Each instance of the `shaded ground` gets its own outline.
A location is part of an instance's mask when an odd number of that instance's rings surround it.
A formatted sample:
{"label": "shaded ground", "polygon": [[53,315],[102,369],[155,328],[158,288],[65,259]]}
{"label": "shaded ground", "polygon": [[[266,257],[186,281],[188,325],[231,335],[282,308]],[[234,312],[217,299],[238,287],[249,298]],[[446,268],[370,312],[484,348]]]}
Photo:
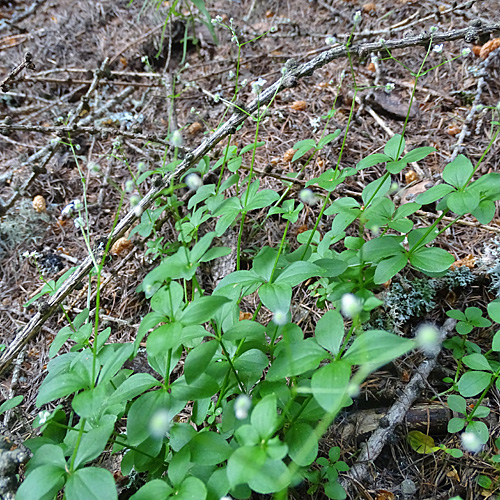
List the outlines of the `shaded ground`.
{"label": "shaded ground", "polygon": [[[34,312],[21,305],[43,287],[34,264],[22,254],[36,251],[43,276],[51,280],[86,257],[87,251],[79,229],[60,213],[73,199],[83,199],[81,175],[87,178],[87,200],[91,217],[90,234],[94,241],[110,232],[121,195],[112,185],[123,188],[142,162],[148,170],[163,160],[164,147],[132,136],[139,133],[163,139],[174,129],[181,126],[186,150],[195,145],[224,118],[225,105],[212,97],[232,98],[237,49],[228,32],[218,29],[219,44],[215,44],[208,28],[197,19],[193,24],[186,6],[180,7],[183,16],[164,27],[168,1],[157,9],[125,1],[38,1],[31,15],[15,20],[31,4],[0,1],[0,79],[23,60],[25,52],[32,52],[35,70],[24,70],[6,93],[0,94],[0,120],[52,129],[74,113],[106,56],[111,61],[81,117],[90,127],[113,129],[105,134],[73,133],[75,155],[67,145],[61,145],[0,221],[0,342],[8,343]],[[500,3],[496,0],[453,10],[452,3],[424,0],[417,2],[374,2],[274,1],[264,2],[243,0],[239,2],[206,2],[211,16],[221,15],[227,24],[231,18],[241,41],[268,34],[242,48],[240,78],[249,82],[240,92],[242,102],[250,98],[251,83],[259,78],[274,82],[289,57],[303,63],[327,47],[328,37],[346,41],[355,11],[363,10],[362,30],[366,40],[401,38],[435,26],[442,30],[465,27],[478,18],[483,22],[499,21]],[[414,177],[395,176],[394,182],[417,193],[435,181],[461,140],[464,152],[475,164],[491,139],[491,114],[479,112],[469,116],[477,92],[480,57],[470,54],[429,72],[418,81],[414,111],[406,132],[407,148],[433,145],[439,152],[420,163]],[[318,121],[333,105],[341,78],[345,75],[337,101],[338,110],[328,132],[345,126],[354,94],[348,60],[337,60],[278,95],[258,134],[265,145],[258,149],[256,167],[262,174],[262,183],[282,193],[285,187],[279,177],[302,167],[287,160],[285,154],[298,140],[319,136],[324,122]],[[372,97],[366,89],[360,92],[341,165],[353,166],[365,155],[379,151],[391,133],[400,133],[414,79],[403,67],[390,60],[373,63],[353,59],[352,64],[358,87],[395,83],[391,113],[387,113],[389,95],[382,92]],[[397,491],[403,479],[413,479],[418,489],[412,498],[479,497],[480,490],[475,481],[478,471],[494,476],[496,470],[476,455],[453,460],[446,456],[417,456],[403,438],[389,445],[375,467],[378,476],[376,488]],[[115,258],[107,270],[102,306],[114,339],[122,341],[132,338],[148,306],[134,290],[153,264],[137,234],[132,248]],[[44,159],[32,157],[58,139],[55,133],[18,130],[0,135],[0,196],[5,204]],[[50,342],[65,320],[53,317],[26,349],[14,393],[26,395],[22,407],[8,425],[15,434],[26,437],[36,410],[34,401],[47,359]],[[478,227],[473,219],[450,229],[439,242],[459,260],[471,255],[478,259],[495,247],[500,228],[496,217],[488,228]],[[465,289],[440,291],[434,307],[398,326],[405,334],[425,317],[443,323],[445,310],[472,304],[482,308],[494,297],[488,283],[477,282]],[[378,373],[364,387],[368,407],[388,404],[417,359],[410,358],[389,373]],[[256,213],[253,228],[243,235],[246,261],[263,245],[279,242],[284,225],[277,217],[263,224]],[[312,332],[318,316],[307,290],[296,291],[294,312],[305,332]],[[480,104],[495,106],[500,97],[498,61],[487,68]],[[305,167],[303,179],[315,177],[336,163],[340,150],[340,141],[323,150],[319,159]],[[467,45],[460,41],[445,44],[441,53],[431,52],[429,66],[459,55]],[[425,55],[424,47],[399,50],[394,56],[416,71]],[[381,174],[373,167],[347,186],[350,196],[359,194],[365,184]],[[254,141],[255,127],[249,121],[231,140],[241,147]],[[494,144],[480,172],[500,171],[499,144]],[[291,229],[293,236],[313,226],[317,213],[313,208]],[[67,305],[77,312],[86,306],[87,288],[69,298]],[[344,443],[334,435],[326,442],[343,446],[348,463],[356,450],[356,440]],[[36,213],[31,202],[37,194],[46,200],[46,212]],[[163,227],[165,240],[175,240],[173,222],[167,219]],[[416,224],[426,225],[433,213],[421,212],[414,219]],[[426,396],[443,390],[438,373]],[[498,416],[498,392],[490,393],[491,411]],[[454,360],[446,351],[441,365],[454,371]],[[209,267],[203,282],[208,289],[214,284]],[[1,386],[6,395],[12,381],[9,375]],[[130,193],[125,197],[122,213],[130,210]],[[318,229],[326,231],[331,220],[325,217]],[[90,174],[88,166],[98,165],[101,174]],[[454,437],[446,436],[441,441],[452,447]],[[212,159],[220,157],[221,145],[212,152]],[[392,389],[380,397],[381,388],[389,385]],[[182,44],[185,33],[190,40]]]}

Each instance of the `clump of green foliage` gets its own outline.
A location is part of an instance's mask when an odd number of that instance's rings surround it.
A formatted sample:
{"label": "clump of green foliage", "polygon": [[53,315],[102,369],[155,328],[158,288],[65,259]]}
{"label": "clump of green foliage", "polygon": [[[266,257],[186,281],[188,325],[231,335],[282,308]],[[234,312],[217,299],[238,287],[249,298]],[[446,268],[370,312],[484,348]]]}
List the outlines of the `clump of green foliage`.
{"label": "clump of green foliage", "polygon": [[[100,328],[100,282],[109,243],[101,259],[92,253],[97,296],[94,316],[88,308],[68,320],[51,344],[49,365],[35,403],[41,410],[33,425],[39,434],[26,443],[33,452],[17,500],[53,498],[61,490],[70,499],[118,498],[112,473],[96,465],[102,453],[122,453],[121,473],[141,479],[131,499],[217,500],[228,495],[238,499],[250,498],[252,491],[285,499],[289,490],[307,478],[311,492],[322,491],[331,499],[343,499],[346,495],[337,478],[349,467],[340,459],[340,450],[332,448],[327,458],[320,456],[318,443],[340,411],[350,405],[364,379],[375,369],[417,347],[415,341],[386,330],[364,328],[382,302],[376,295],[381,285],[408,268],[432,278],[444,276],[455,258],[433,243],[449,226],[441,227],[444,216],[453,211],[457,220],[470,212],[483,224],[493,219],[496,200],[500,199],[500,173],[477,176],[481,160],[475,165],[462,154],[443,168],[442,181],[409,203],[397,207],[392,197],[391,176],[399,174],[410,162],[421,161],[436,150],[422,146],[404,154],[406,126],[386,143],[382,153],[370,154],[354,167],[341,167],[348,130],[330,130],[335,104],[317,137],[298,141],[294,158],[309,164],[324,147],[340,136],[343,140],[337,164],[309,181],[299,200],[290,194],[293,177],[283,196],[261,186],[254,169],[260,123],[270,106],[249,117],[257,124],[254,142],[240,149],[229,143],[215,162],[206,156],[196,166],[182,185],[196,190],[185,207],[179,197],[179,185],[171,185],[142,216],[135,232],[157,243],[149,245],[159,262],[139,287],[152,309],[142,320],[134,342],[109,343],[110,328]],[[241,269],[242,234],[251,212],[259,210],[281,217],[284,227],[280,244],[261,248],[247,269]],[[238,229],[236,270],[223,278],[212,293],[206,293],[196,278],[198,266],[228,254],[233,249],[213,245],[232,226]],[[290,316],[293,291],[311,280],[320,280],[316,288],[324,309],[311,337]],[[467,398],[496,384],[500,370],[498,362],[473,352],[463,360],[475,375],[449,382]],[[323,189],[315,226],[298,237],[298,248],[292,252],[289,233],[317,186]],[[385,172],[363,188],[360,199],[332,196],[338,186],[361,171],[381,164]],[[176,216],[177,245],[164,244],[156,223],[167,209]],[[429,226],[415,228],[411,216],[423,205],[436,202],[441,215]],[[148,176],[172,172],[179,162],[176,156],[155,171],[135,173],[131,181],[138,193]],[[123,365],[137,355],[144,341],[150,373],[134,373]],[[420,298],[422,311],[432,303],[428,281],[421,280],[406,295]],[[259,303],[251,319],[240,321],[240,302],[255,293]],[[485,443],[484,427],[473,423],[481,412],[461,418],[469,432]],[[331,228],[321,239],[317,227],[323,214],[334,216]],[[484,326],[476,311],[465,311],[461,324]],[[201,186],[200,178],[212,170],[219,173],[218,181]],[[200,229],[207,221],[215,221],[215,229],[200,237]],[[262,307],[271,312],[272,322],[257,321]],[[457,353],[475,348],[466,343],[456,346]],[[70,398],[71,406],[54,405],[62,398]],[[425,61],[414,75],[416,88]],[[82,234],[88,244],[87,224],[81,224]],[[189,414],[185,423],[175,417],[182,412]],[[69,341],[70,351],[59,355],[62,346]],[[492,351],[498,352],[497,335],[493,339]],[[353,97],[349,118],[351,122],[356,101]],[[496,127],[486,153],[499,133]],[[61,283],[57,283],[43,292],[52,293]],[[239,169],[243,162],[250,164],[250,171]],[[412,311],[408,302],[403,312],[407,317]],[[357,236],[347,236],[347,229],[353,227]],[[265,81],[253,88],[258,95]],[[354,93],[359,91],[353,71]],[[500,322],[495,308],[491,319]]]}

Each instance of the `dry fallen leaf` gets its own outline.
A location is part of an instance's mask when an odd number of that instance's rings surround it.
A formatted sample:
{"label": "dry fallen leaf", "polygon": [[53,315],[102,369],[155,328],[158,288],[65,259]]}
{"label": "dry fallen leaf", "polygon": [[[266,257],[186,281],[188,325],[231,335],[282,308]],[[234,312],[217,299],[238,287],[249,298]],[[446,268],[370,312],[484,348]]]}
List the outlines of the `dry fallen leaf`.
{"label": "dry fallen leaf", "polygon": [[480,51],[479,55],[481,59],[486,59],[490,53],[500,47],[500,38],[496,38],[489,41],[483,45]]}
{"label": "dry fallen leaf", "polygon": [[110,250],[110,253],[115,255],[119,255],[126,251],[132,246],[132,242],[125,237],[121,237],[113,244]]}
{"label": "dry fallen leaf", "polygon": [[43,196],[39,195],[35,196],[32,202],[34,210],[39,213],[45,213],[46,211],[46,202]]}
{"label": "dry fallen leaf", "polygon": [[417,180],[418,180],[418,176],[416,172],[412,170],[409,170],[405,175],[405,180],[406,184],[409,184]]}
{"label": "dry fallen leaf", "polygon": [[376,10],[376,5],[374,2],[371,2],[364,4],[362,7],[363,12],[368,13]]}
{"label": "dry fallen leaf", "polygon": [[476,45],[475,44],[472,48],[472,51],[475,56],[479,56],[482,46]]}
{"label": "dry fallen leaf", "polygon": [[239,319],[240,321],[245,320],[251,320],[253,316],[252,313],[248,312],[246,312],[240,311],[239,315]]}
{"label": "dry fallen leaf", "polygon": [[367,70],[371,72],[375,72],[376,71],[376,67],[374,63],[372,62],[370,62],[367,67]]}
{"label": "dry fallen leaf", "polygon": [[283,157],[283,161],[287,162],[287,163],[292,161],[293,157],[297,150],[293,149],[290,149],[285,152]]}
{"label": "dry fallen leaf", "polygon": [[307,104],[306,102],[302,100],[303,101],[296,101],[292,103],[291,108],[292,109],[296,111],[303,111],[307,108]]}
{"label": "dry fallen leaf", "polygon": [[454,270],[460,267],[467,267],[472,270],[475,266],[475,257],[471,254],[470,254],[466,256],[466,257],[455,262],[450,266],[450,270]]}
{"label": "dry fallen leaf", "polygon": [[197,122],[194,122],[189,126],[187,130],[189,135],[195,135],[199,133],[203,128],[203,126],[200,122],[196,121]]}
{"label": "dry fallen leaf", "polygon": [[453,136],[454,136],[458,135],[461,131],[460,127],[459,127],[455,124],[453,124],[449,126],[447,130],[448,135]]}
{"label": "dry fallen leaf", "polygon": [[385,490],[378,490],[377,493],[376,500],[394,500],[395,496],[392,492]]}

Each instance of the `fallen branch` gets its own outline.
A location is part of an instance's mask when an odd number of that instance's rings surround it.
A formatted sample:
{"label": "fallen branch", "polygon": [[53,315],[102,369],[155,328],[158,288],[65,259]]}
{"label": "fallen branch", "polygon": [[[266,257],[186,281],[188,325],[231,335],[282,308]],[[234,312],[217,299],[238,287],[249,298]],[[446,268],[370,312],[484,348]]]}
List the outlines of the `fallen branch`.
{"label": "fallen branch", "polygon": [[[348,493],[352,488],[352,478],[357,482],[363,483],[371,477],[370,470],[373,462],[379,455],[386,444],[389,437],[394,434],[396,426],[403,422],[409,410],[419,395],[427,379],[437,363],[437,358],[439,353],[433,353],[432,356],[428,357],[421,364],[406,387],[403,393],[390,409],[387,413],[377,429],[370,437],[363,447],[357,461],[351,468],[344,478],[342,478],[341,483]],[[442,343],[455,327],[457,321],[449,317],[445,322],[441,328],[438,342],[440,352]]]}
{"label": "fallen branch", "polygon": [[[417,36],[404,38],[399,40],[383,40],[376,42],[355,44],[350,47],[340,46],[326,51],[306,63],[298,65],[294,59],[289,60],[283,69],[284,73],[280,79],[266,89],[243,109],[237,109],[226,122],[196,148],[185,155],[184,159],[174,172],[167,173],[160,184],[151,190],[134,209],[129,212],[101,243],[95,246],[96,257],[100,259],[104,250],[106,240],[111,240],[111,244],[124,234],[151,205],[159,194],[170,186],[172,179],[181,177],[217,144],[230,134],[235,134],[239,125],[270,102],[276,94],[285,89],[295,87],[300,79],[312,75],[315,71],[336,59],[346,57],[350,54],[366,58],[370,53],[421,45],[426,46],[430,43],[441,43],[454,40],[463,39],[468,43],[476,43],[481,36],[500,31],[500,23],[474,26],[442,33],[423,33]],[[43,324],[58,308],[67,295],[72,292],[93,267],[93,256],[88,256],[64,284],[47,302],[43,310],[36,314],[7,347],[0,358],[0,375],[5,371],[19,351],[40,329]]]}

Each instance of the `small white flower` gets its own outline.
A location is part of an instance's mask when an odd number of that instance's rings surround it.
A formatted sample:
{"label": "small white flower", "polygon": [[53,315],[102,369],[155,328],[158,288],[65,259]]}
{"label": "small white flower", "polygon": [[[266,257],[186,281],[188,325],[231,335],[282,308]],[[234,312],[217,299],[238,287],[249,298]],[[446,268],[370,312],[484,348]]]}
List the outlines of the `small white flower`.
{"label": "small white flower", "polygon": [[461,52],[462,57],[466,57],[471,53],[471,49],[469,48],[464,48]]}
{"label": "small white flower", "polygon": [[347,293],[342,296],[341,301],[341,310],[344,316],[349,318],[353,318],[359,315],[362,310],[362,305],[359,299],[353,294]]}
{"label": "small white flower", "polygon": [[149,430],[153,438],[160,439],[164,438],[170,429],[171,425],[171,420],[170,412],[165,409],[158,409],[152,416],[149,422]]}
{"label": "small white flower", "polygon": [[428,325],[423,325],[418,329],[416,337],[417,343],[422,349],[426,354],[431,355],[439,352],[439,332],[433,325],[427,324]]}
{"label": "small white flower", "polygon": [[356,11],[353,17],[353,19],[354,25],[355,25],[359,24],[361,20],[362,14],[360,10]]}
{"label": "small white flower", "polygon": [[140,217],[141,216],[143,212],[143,208],[140,206],[138,205],[134,207],[134,214],[136,217]]}
{"label": "small white flower", "polygon": [[133,180],[127,180],[125,186],[125,191],[128,193],[130,193],[134,191],[135,189],[135,184]]}
{"label": "small white flower", "polygon": [[187,186],[190,190],[195,191],[199,189],[203,184],[203,183],[202,179],[195,173],[191,173],[186,176],[185,181]]}
{"label": "small white flower", "polygon": [[118,140],[115,140],[112,144],[112,145],[114,149],[118,149],[122,146],[121,141],[117,139]]}
{"label": "small white flower", "polygon": [[430,32],[433,33],[437,32],[438,31],[438,27],[436,26],[431,26],[430,28]]}
{"label": "small white flower", "polygon": [[234,80],[235,74],[233,70],[232,70],[231,69],[228,73],[228,79],[232,80],[233,78]]}
{"label": "small white flower", "polygon": [[240,86],[241,88],[245,87],[248,83],[248,81],[249,80],[245,79],[244,80],[240,82]]}
{"label": "small white flower", "polygon": [[285,311],[278,310],[274,312],[272,321],[278,326],[282,326],[287,324],[288,322],[288,313]]}
{"label": "small white flower", "polygon": [[352,398],[356,398],[360,393],[360,386],[357,384],[350,382],[348,385],[347,392],[348,396]]}
{"label": "small white flower", "polygon": [[337,44],[337,39],[333,36],[329,36],[325,39],[325,43],[330,46],[335,44],[336,42]]}
{"label": "small white flower", "polygon": [[85,222],[82,217],[78,217],[74,219],[74,224],[77,229],[84,229],[85,227]]}
{"label": "small white flower", "polygon": [[270,29],[270,32],[273,33],[278,31],[278,30],[277,26],[273,25]]}
{"label": "small white flower", "polygon": [[143,170],[145,167],[146,166],[144,162],[139,162],[137,166],[137,171],[139,172],[143,171]]}
{"label": "small white flower", "polygon": [[443,49],[444,44],[439,44],[434,46],[433,51],[437,53],[441,53]]}
{"label": "small white flower", "polygon": [[46,423],[51,414],[49,411],[45,410],[40,412],[39,413],[39,421],[40,425],[42,425]]}
{"label": "small white flower", "polygon": [[380,38],[379,41],[380,44],[384,45],[386,42],[387,41],[383,38]]}
{"label": "small white flower", "polygon": [[182,146],[183,140],[181,132],[179,130],[175,130],[172,135],[171,142],[172,145],[176,148],[178,148]]}
{"label": "small white flower", "polygon": [[235,415],[238,420],[243,420],[247,418],[250,409],[252,404],[250,398],[245,394],[240,394],[235,400],[234,409]]}
{"label": "small white flower", "polygon": [[483,110],[484,106],[481,104],[479,104],[475,106],[475,110],[478,112]]}
{"label": "small white flower", "polygon": [[222,497],[221,496],[220,500],[233,500],[232,497],[231,497],[227,495]]}
{"label": "small white flower", "polygon": [[74,209],[74,203],[73,201],[66,205],[61,212],[61,216],[63,217],[67,217],[71,215],[73,213]]}
{"label": "small white flower", "polygon": [[99,164],[96,163],[91,161],[92,162],[89,162],[87,166],[89,171],[95,174],[96,174],[100,173],[100,169],[101,171]]}
{"label": "small white flower", "polygon": [[373,54],[372,53],[370,60],[371,58],[371,62],[375,64],[378,63],[379,59],[377,55]]}
{"label": "small white flower", "polygon": [[75,144],[74,146],[75,150],[80,150],[81,148],[80,144]]}
{"label": "small white flower", "polygon": [[233,34],[231,38],[231,41],[234,43],[238,44],[239,42],[238,38],[237,38],[236,34]]}
{"label": "small white flower", "polygon": [[482,448],[482,444],[479,439],[475,433],[465,431],[467,432],[462,433],[461,437],[462,445],[466,450],[474,453],[478,452]]}
{"label": "small white flower", "polygon": [[263,86],[266,84],[267,80],[266,80],[261,77],[258,77],[260,78],[256,81],[252,83],[252,92],[256,94],[260,94],[261,91]]}
{"label": "small white flower", "polygon": [[136,195],[134,195],[130,197],[130,203],[132,207],[134,207],[138,205],[140,201],[140,197]]}
{"label": "small white flower", "polygon": [[196,114],[197,111],[195,107],[191,107],[190,112],[192,114]]}
{"label": "small white flower", "polygon": [[316,197],[311,189],[307,188],[300,190],[299,196],[300,200],[304,203],[309,205],[313,205],[317,202]]}
{"label": "small white flower", "polygon": [[393,83],[387,83],[385,86],[385,91],[386,93],[390,93],[394,90],[395,86],[395,84]]}
{"label": "small white flower", "polygon": [[320,127],[321,121],[320,117],[312,117],[309,119],[311,127],[315,130],[316,130]]}
{"label": "small white flower", "polygon": [[217,103],[219,102],[221,97],[219,93],[216,93],[213,97],[214,102]]}

